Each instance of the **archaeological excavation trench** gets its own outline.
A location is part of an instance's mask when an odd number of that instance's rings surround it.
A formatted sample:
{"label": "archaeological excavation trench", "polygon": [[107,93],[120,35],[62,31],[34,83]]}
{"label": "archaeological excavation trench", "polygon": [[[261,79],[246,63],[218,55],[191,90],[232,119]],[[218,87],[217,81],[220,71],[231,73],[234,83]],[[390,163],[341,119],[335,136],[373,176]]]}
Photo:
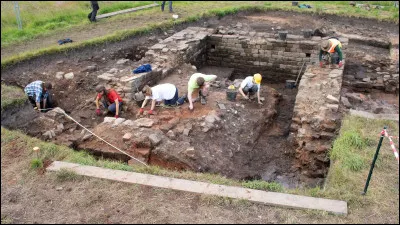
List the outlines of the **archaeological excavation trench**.
{"label": "archaeological excavation trench", "polygon": [[[318,36],[304,37],[301,30],[307,28],[305,23],[292,27],[285,23],[273,23],[288,30],[287,38],[283,40],[262,19],[263,14],[240,14],[218,20],[213,18],[166,31],[158,31],[152,34],[102,46],[73,51],[67,55],[45,56],[15,65],[2,70],[2,78],[6,83],[23,87],[30,82],[39,79],[52,81],[55,87],[52,93],[59,107],[46,113],[36,113],[27,102],[23,107],[8,109],[2,113],[2,126],[22,130],[29,135],[81,150],[85,150],[99,157],[121,160],[129,165],[138,163],[92,135],[64,116],[64,112],[110,143],[148,164],[176,170],[217,173],[234,179],[276,181],[287,187],[294,187],[305,184],[310,186],[321,185],[329,169],[328,152],[339,130],[343,113],[351,109],[363,110],[378,113],[398,113],[398,60],[398,40],[387,38],[367,38],[339,31],[335,33],[342,43],[345,61],[344,68],[318,68],[319,41],[328,38],[329,32]],[[174,83],[177,87],[180,95],[186,94],[188,77],[195,72],[217,75],[217,80],[212,83],[206,106],[196,102],[194,112],[189,111],[188,103],[176,108],[157,107],[155,115],[135,116],[139,108],[132,96],[146,84]],[[115,89],[121,94],[124,104],[121,118],[95,116],[94,88],[98,83]],[[261,94],[263,105],[245,100],[238,94],[236,101],[228,101],[226,95],[227,87],[232,84],[238,87],[240,80],[255,73],[262,74]],[[152,72],[132,74],[132,70],[145,63],[152,64]],[[295,80],[300,73],[298,85],[292,89],[286,86],[286,80]],[[273,12],[263,19],[286,18],[283,14]],[[296,15],[299,22],[310,15]]]}

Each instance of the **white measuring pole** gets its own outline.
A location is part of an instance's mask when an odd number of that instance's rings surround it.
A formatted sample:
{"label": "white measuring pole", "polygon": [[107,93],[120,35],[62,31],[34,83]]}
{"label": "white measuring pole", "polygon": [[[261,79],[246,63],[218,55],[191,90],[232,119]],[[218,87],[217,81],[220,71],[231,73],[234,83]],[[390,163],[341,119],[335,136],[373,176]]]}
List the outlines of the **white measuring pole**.
{"label": "white measuring pole", "polygon": [[14,8],[16,15],[18,27],[19,30],[22,30],[22,22],[20,14],[19,6],[17,1],[14,1]]}

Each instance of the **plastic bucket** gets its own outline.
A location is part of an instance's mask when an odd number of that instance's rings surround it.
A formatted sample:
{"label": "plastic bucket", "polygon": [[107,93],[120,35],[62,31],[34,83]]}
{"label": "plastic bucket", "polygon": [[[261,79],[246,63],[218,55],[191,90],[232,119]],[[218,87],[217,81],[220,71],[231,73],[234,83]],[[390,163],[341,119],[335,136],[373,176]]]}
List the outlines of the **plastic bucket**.
{"label": "plastic bucket", "polygon": [[232,101],[236,101],[236,97],[238,92],[235,90],[227,90],[226,92],[227,100]]}
{"label": "plastic bucket", "polygon": [[289,31],[280,31],[278,32],[279,36],[279,39],[282,40],[286,40],[288,32]]}
{"label": "plastic bucket", "polygon": [[313,31],[310,29],[305,29],[304,31],[303,29],[303,34],[304,38],[310,38],[312,34]]}
{"label": "plastic bucket", "polygon": [[286,88],[293,89],[295,86],[295,80],[286,80]]}

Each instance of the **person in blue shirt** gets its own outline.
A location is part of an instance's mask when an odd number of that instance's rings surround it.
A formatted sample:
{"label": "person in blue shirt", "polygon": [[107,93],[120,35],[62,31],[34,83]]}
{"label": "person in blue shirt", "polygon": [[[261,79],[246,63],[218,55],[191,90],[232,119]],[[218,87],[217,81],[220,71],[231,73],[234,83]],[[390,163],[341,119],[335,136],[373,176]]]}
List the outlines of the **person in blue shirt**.
{"label": "person in blue shirt", "polygon": [[52,103],[51,98],[50,91],[52,88],[52,84],[38,80],[33,82],[29,84],[25,87],[24,91],[32,105],[38,110],[50,108],[52,107]]}

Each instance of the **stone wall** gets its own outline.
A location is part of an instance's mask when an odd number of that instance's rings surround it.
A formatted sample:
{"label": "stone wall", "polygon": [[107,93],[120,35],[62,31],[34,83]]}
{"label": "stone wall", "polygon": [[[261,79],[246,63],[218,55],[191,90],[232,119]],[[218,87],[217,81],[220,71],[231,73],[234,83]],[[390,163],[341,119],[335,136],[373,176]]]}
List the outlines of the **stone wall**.
{"label": "stone wall", "polygon": [[262,74],[265,79],[276,81],[283,81],[290,78],[295,79],[303,63],[309,64],[309,62],[317,60],[319,51],[319,45],[321,37],[304,38],[296,35],[287,35],[286,41],[280,40],[276,34],[257,32],[238,32],[230,35],[226,34],[211,34],[207,43],[207,64],[215,66],[230,67],[235,68],[235,72],[249,74],[258,72]]}
{"label": "stone wall", "polygon": [[[299,147],[296,150],[296,166],[301,170],[303,175],[310,177],[325,177],[329,167],[328,151],[331,147],[331,143],[334,137],[336,132],[340,126],[340,113],[338,112],[343,75],[343,67],[339,69],[319,68],[319,65],[309,65],[306,70],[299,84],[293,115],[289,138]],[[344,46],[348,43],[342,42]]]}
{"label": "stone wall", "polygon": [[[355,43],[363,44],[365,46],[373,48],[368,50],[355,48],[349,50],[353,56],[349,57],[348,64],[349,68],[346,69],[346,74],[343,82],[345,86],[350,86],[357,91],[362,92],[368,92],[372,89],[382,90],[388,93],[398,93],[399,89],[399,75],[398,65],[399,61],[398,56],[398,38],[394,38],[387,40],[376,38],[369,38],[364,36],[343,34],[342,35],[349,38],[350,44]],[[381,49],[381,51],[386,53],[376,53],[377,49]],[[350,68],[351,67],[357,67],[355,68]]]}
{"label": "stone wall", "polygon": [[198,27],[190,27],[185,29],[151,47],[150,50],[145,53],[145,57],[139,61],[140,64],[144,64],[148,63],[152,65],[152,71],[147,73],[141,73],[124,80],[136,90],[136,84],[140,90],[145,84],[152,85],[156,84],[161,79],[167,76],[172,71],[183,63],[190,63],[200,67],[206,60],[205,56],[206,50],[206,37],[214,32],[214,29],[210,29]]}

